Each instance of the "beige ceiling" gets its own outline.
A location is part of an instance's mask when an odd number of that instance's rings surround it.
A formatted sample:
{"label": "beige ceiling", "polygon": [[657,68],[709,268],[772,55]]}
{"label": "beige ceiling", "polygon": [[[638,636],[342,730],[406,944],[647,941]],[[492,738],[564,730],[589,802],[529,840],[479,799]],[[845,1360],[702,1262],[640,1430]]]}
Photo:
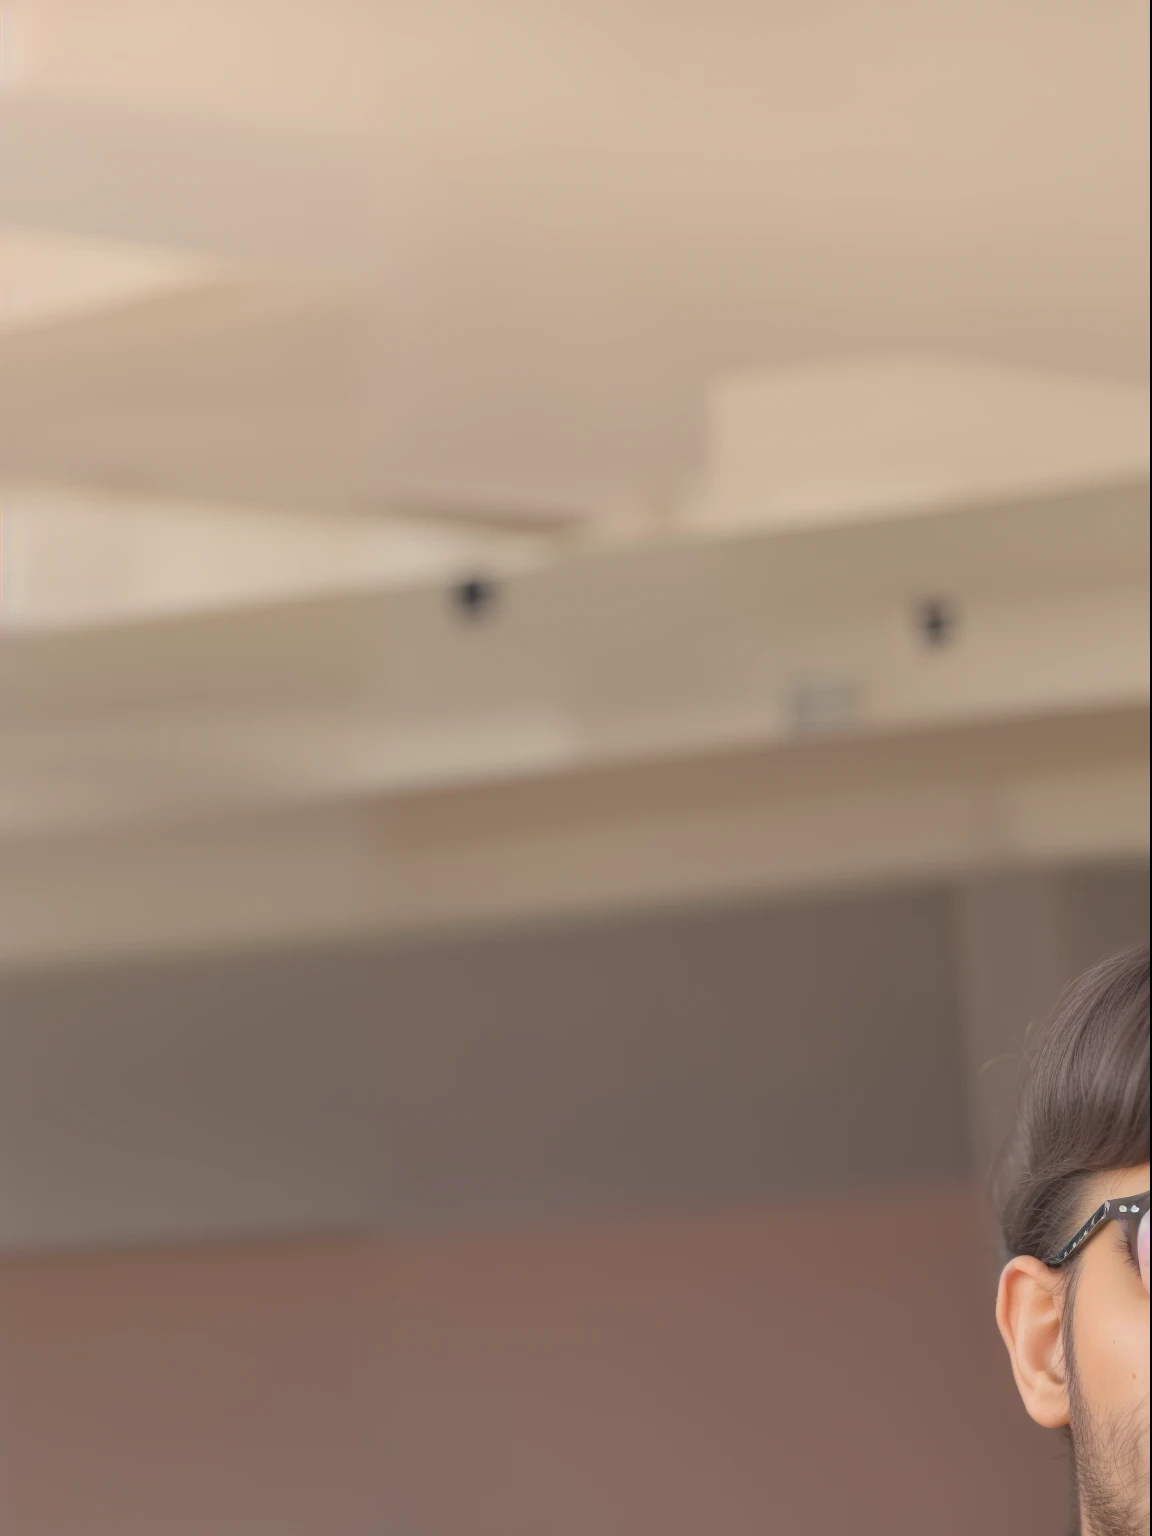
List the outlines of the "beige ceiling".
{"label": "beige ceiling", "polygon": [[112,308],[202,285],[213,276],[211,267],[191,256],[136,244],[9,228],[0,231],[0,334],[78,318],[95,310]]}
{"label": "beige ceiling", "polygon": [[211,262],[224,272],[193,287],[10,332],[0,359],[0,475],[240,499],[361,507],[401,497],[563,509],[667,494],[699,465],[709,382],[739,367],[787,369],[804,360],[926,354],[1141,383],[1147,378],[1147,7],[1132,0],[1093,6],[1026,0],[966,3],[600,0],[582,5],[450,0],[391,5],[367,0],[168,0],[163,7],[127,0],[7,0],[8,34],[19,46],[0,98],[0,227],[171,250]]}

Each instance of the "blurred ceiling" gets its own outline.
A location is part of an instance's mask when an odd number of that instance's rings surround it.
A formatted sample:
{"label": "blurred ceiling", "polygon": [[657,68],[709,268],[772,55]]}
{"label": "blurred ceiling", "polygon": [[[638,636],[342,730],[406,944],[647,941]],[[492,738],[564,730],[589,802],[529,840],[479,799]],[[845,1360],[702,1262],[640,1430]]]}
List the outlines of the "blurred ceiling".
{"label": "blurred ceiling", "polygon": [[[847,1106],[816,1182],[853,1147],[860,1177],[961,1170],[948,947],[915,942],[944,934],[945,883],[991,868],[1147,857],[1148,8],[1141,0],[581,0],[0,0],[0,625],[0,968],[58,967],[55,977],[3,978],[0,1243],[501,1215],[557,1202],[539,1168],[559,1167],[574,1206],[630,1181],[639,1198],[684,1189],[684,1124],[711,1150],[693,1177],[704,1195],[758,1193],[765,1127],[789,1125],[795,1075],[835,1058],[830,1104]],[[842,903],[832,945],[906,990],[868,1019],[851,965],[828,968],[828,911],[806,921],[653,919],[611,1011],[595,992],[617,940],[562,934],[491,948],[478,930],[643,906],[913,881],[914,891]],[[736,975],[736,962],[815,978],[840,1033],[797,1032],[774,1061],[759,1025],[764,998],[726,996],[713,1076],[699,1073],[690,978]],[[862,1043],[872,1029],[914,1067],[855,1139]],[[365,940],[356,1008],[334,1007],[315,945]],[[447,602],[440,585],[474,569],[508,578],[484,624]],[[185,965],[99,981],[69,964],[171,952]],[[205,950],[266,944],[313,950],[224,968],[203,965]],[[474,1127],[472,1157],[456,1185],[444,1172],[444,1128]],[[438,985],[454,1033],[427,1035],[410,997]],[[455,933],[458,947],[382,952],[385,939]],[[524,1061],[523,1119],[509,1117],[501,1072]],[[922,621],[937,596],[958,622],[939,645]],[[672,1005],[632,1006],[667,965]],[[577,1125],[618,1130],[591,1164]],[[484,1060],[484,1070],[447,1082],[441,1060]]]}
{"label": "blurred ceiling", "polygon": [[[374,931],[459,915],[458,897],[578,904],[974,867],[987,861],[1146,853],[1148,366],[1148,10],[1136,0],[1087,7],[1056,0],[810,0],[591,0],[581,6],[489,0],[165,0],[0,0],[0,626],[0,935],[11,957],[218,938],[254,911],[258,934]],[[649,832],[674,869],[624,845],[639,813],[533,810],[525,786],[728,751],[782,752],[811,730],[830,730],[837,781],[732,821],[712,782]],[[929,794],[853,801],[849,742],[887,741],[911,783],[916,734],[1019,728],[1029,734],[1024,766],[988,768],[993,790],[957,788],[955,745],[940,748]],[[399,838],[386,863],[363,822],[438,788],[473,795],[465,879],[451,851]],[[446,598],[446,584],[479,575],[502,582],[483,624]],[[927,638],[919,617],[940,596],[960,615],[953,646]],[[1050,752],[1044,720],[1095,742],[1087,767]],[[480,786],[508,782],[516,809],[497,836]],[[1138,741],[1093,734],[1100,713],[1120,712]]]}
{"label": "blurred ceiling", "polygon": [[[5,0],[0,105],[0,285],[30,241],[87,299],[6,313],[0,333],[0,476],[236,501],[363,509],[406,499],[470,508],[593,509],[608,518],[658,503],[699,468],[709,383],[737,368],[785,370],[807,361],[912,353],[1144,383],[1148,326],[1147,7],[1132,0],[1094,7],[1032,0],[938,4],[823,0],[800,7],[773,0],[592,0],[581,6],[489,0],[166,1]],[[117,267],[140,281],[93,287],[84,269]],[[187,280],[156,286],[156,266],[169,260]]]}

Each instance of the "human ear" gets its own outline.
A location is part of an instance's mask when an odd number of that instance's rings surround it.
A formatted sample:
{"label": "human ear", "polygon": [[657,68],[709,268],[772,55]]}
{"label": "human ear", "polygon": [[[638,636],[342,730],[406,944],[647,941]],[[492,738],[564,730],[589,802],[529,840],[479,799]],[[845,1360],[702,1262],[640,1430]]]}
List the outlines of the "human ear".
{"label": "human ear", "polygon": [[1050,1269],[1035,1258],[1019,1255],[1006,1265],[1000,1277],[996,1308],[997,1323],[1009,1355],[1018,1390],[1028,1414],[1041,1426],[1054,1428],[1069,1424],[1069,1395],[1062,1338],[1063,1288]]}

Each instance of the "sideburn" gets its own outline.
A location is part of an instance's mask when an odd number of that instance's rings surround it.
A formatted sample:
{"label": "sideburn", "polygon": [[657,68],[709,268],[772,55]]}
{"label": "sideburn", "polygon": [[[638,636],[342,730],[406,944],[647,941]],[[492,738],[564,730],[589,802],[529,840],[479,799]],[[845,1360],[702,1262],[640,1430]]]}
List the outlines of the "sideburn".
{"label": "sideburn", "polygon": [[1075,1305],[1078,1269],[1075,1265],[1069,1274],[1061,1326],[1061,1339],[1069,1397],[1070,1423],[1064,1431],[1070,1453],[1071,1497],[1069,1536],[1080,1536],[1088,1528],[1094,1536],[1139,1536],[1146,1529],[1126,1497],[1115,1473],[1123,1466],[1129,1451],[1134,1465],[1141,1452],[1138,1431],[1129,1436],[1103,1433],[1084,1397],[1077,1370],[1072,1327]]}

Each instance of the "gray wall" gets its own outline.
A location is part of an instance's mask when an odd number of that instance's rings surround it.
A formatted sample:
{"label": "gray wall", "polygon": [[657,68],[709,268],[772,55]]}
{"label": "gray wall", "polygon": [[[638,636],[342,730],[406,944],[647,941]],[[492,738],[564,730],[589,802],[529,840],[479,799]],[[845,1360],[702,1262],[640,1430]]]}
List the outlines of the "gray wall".
{"label": "gray wall", "polygon": [[964,883],[957,892],[956,940],[966,1125],[971,1169],[980,1180],[986,1179],[1011,1122],[1028,1032],[1042,1026],[1070,980],[1116,947],[1149,937],[1148,866],[1095,868],[989,877]]}
{"label": "gray wall", "polygon": [[426,944],[295,951],[0,977],[0,1239],[11,1247],[339,1229],[406,1230],[629,1211],[960,1177],[986,1158],[1015,1091],[1012,1070],[980,1071],[1018,1049],[1024,1026],[1087,957],[1147,928],[1146,869],[1056,875],[954,888],[940,886],[672,913]]}

